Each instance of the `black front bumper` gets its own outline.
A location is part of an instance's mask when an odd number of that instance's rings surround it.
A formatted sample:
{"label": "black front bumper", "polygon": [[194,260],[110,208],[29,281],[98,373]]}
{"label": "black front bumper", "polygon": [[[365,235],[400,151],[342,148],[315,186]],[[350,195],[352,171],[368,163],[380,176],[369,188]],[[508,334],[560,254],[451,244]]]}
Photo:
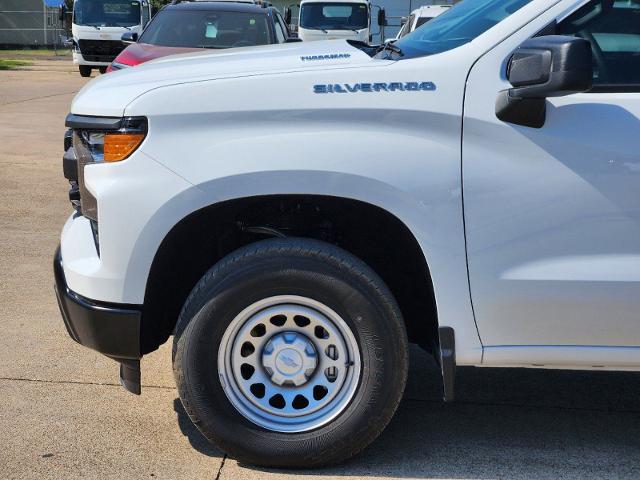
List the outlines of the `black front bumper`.
{"label": "black front bumper", "polygon": [[121,363],[120,373],[122,385],[129,391],[136,394],[140,394],[140,340],[141,306],[110,304],[91,300],[83,297],[70,290],[67,284],[63,269],[60,248],[55,253],[54,264],[55,289],[59,307],[66,327],[71,338],[80,344],[97,351]]}

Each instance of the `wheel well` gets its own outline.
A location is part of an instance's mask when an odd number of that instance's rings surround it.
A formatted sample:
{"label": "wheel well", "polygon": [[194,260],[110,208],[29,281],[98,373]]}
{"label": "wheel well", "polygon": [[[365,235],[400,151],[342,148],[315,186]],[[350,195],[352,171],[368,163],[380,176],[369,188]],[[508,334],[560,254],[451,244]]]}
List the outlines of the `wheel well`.
{"label": "wheel well", "polygon": [[417,343],[433,353],[438,341],[438,320],[430,273],[421,249],[412,233],[398,218],[383,209],[364,202],[336,197],[300,195],[277,195],[246,198],[219,203],[194,212],[178,223],[163,240],[152,263],[146,289],[141,331],[141,346],[143,354],[152,351],[167,340],[173,331],[181,308],[189,293],[205,272],[226,255],[242,246],[273,236],[292,236],[318,239],[338,246],[358,257],[378,273],[393,293],[402,311],[410,341]]}

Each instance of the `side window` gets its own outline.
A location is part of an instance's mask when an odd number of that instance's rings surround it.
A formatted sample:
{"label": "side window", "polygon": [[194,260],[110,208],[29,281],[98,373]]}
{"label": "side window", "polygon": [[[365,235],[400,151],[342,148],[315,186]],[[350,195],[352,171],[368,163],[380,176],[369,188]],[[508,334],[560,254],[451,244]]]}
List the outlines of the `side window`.
{"label": "side window", "polygon": [[279,16],[278,14],[274,14],[274,26],[277,42],[278,43],[284,43],[288,35],[287,35],[283,29],[282,23],[280,21]]}
{"label": "side window", "polygon": [[593,0],[572,14],[560,23],[557,30],[559,34],[577,36],[589,40],[592,45],[594,61],[594,90],[621,91],[640,91],[640,0]]}
{"label": "side window", "polygon": [[142,10],[142,25],[143,29],[146,26],[150,19],[149,6],[147,3],[143,3]]}
{"label": "side window", "polygon": [[290,35],[289,27],[286,24],[286,23],[283,18],[278,12],[277,14],[277,18],[282,28],[285,33],[285,37],[288,38]]}
{"label": "side window", "polygon": [[415,16],[414,15],[410,15],[404,27],[402,34],[403,37],[407,35],[412,32],[412,30],[413,24],[415,20]]}

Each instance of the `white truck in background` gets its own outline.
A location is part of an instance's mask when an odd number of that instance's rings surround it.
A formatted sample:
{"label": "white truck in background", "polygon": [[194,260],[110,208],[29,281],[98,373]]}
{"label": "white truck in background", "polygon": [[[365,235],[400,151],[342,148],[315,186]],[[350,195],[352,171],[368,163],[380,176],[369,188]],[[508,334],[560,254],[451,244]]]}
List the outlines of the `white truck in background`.
{"label": "white truck in background", "polygon": [[146,0],[75,0],[73,7],[72,31],[73,39],[73,62],[78,66],[81,76],[90,77],[92,69],[99,69],[101,73],[105,73],[108,66],[126,46],[121,40],[122,35],[127,32],[140,34],[151,18],[151,4]]}
{"label": "white truck in background", "polygon": [[407,35],[423,25],[449,10],[452,5],[426,5],[418,8],[411,12],[410,17],[403,17],[402,22],[402,26],[395,39],[399,39]]}
{"label": "white truck in background", "polygon": [[[370,42],[373,36],[372,27],[372,10],[378,8],[377,22],[379,26],[383,26],[385,22],[384,10],[371,4],[370,0],[302,0],[299,5],[298,36],[304,41],[312,41],[334,39],[352,40]],[[285,18],[287,24],[291,24],[291,9],[286,9]]]}

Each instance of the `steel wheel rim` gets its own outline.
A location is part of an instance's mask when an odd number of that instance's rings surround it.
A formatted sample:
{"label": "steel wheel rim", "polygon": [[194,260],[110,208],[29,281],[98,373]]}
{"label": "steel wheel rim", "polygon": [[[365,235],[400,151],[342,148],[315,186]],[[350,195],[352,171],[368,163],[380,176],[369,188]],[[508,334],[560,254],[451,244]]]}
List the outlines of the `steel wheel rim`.
{"label": "steel wheel rim", "polygon": [[258,301],[246,308],[235,317],[225,331],[218,352],[218,372],[221,384],[230,402],[245,418],[267,430],[290,433],[307,431],[321,427],[337,417],[348,405],[355,393],[360,378],[361,360],[358,344],[349,326],[335,311],[318,301],[301,296],[277,296]]}

